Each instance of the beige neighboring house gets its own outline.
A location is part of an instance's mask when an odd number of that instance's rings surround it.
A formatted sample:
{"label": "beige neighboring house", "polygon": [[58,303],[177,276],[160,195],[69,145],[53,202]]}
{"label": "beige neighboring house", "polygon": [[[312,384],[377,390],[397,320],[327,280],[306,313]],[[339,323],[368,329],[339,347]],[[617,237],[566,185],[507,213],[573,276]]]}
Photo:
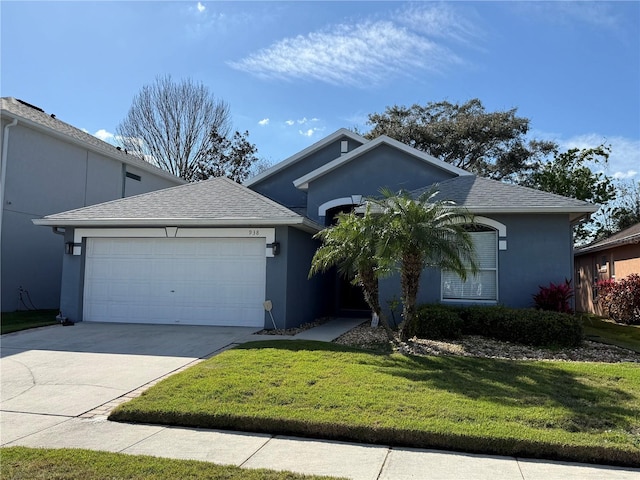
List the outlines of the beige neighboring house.
{"label": "beige neighboring house", "polygon": [[640,274],[640,222],[610,237],[575,250],[575,289],[576,311],[593,313],[603,315],[601,308],[597,305],[596,298],[597,292],[594,284],[600,280],[614,279],[619,280],[633,273]]}
{"label": "beige neighboring house", "polygon": [[[2,97],[1,102],[1,167],[0,200],[2,204],[0,223],[1,251],[1,311],[6,312],[34,306],[40,309],[54,309],[59,307],[63,255],[65,251],[65,243],[62,235],[52,235],[51,230],[35,226],[31,220],[55,213],[180,185],[186,182],[77,128],[62,121],[38,107],[12,97]],[[65,229],[53,229],[61,234]]]}

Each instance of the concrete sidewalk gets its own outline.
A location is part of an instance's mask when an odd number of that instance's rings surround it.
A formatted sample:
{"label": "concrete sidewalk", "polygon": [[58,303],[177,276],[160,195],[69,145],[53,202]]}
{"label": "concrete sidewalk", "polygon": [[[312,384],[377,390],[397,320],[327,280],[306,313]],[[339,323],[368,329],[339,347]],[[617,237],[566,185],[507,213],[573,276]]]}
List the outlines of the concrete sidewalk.
{"label": "concrete sidewalk", "polygon": [[[407,479],[438,480],[552,480],[556,479],[605,480],[639,480],[640,469],[633,469],[470,454],[431,450],[409,449],[272,435],[109,422],[104,417],[89,419],[57,417],[3,412],[2,446],[21,446],[55,448],[79,448],[181,459],[191,459],[250,468],[262,468],[293,471],[298,473],[344,477],[355,480],[403,480]],[[29,433],[24,429],[24,425],[37,425],[36,431]],[[7,438],[7,431],[13,432],[16,438]]]}
{"label": "concrete sidewalk", "polygon": [[272,340],[310,340],[330,342],[359,325],[368,321],[364,318],[336,318],[313,328],[301,332],[293,336],[287,335],[264,335],[254,334],[248,335],[240,340],[239,343],[243,343],[251,341]]}

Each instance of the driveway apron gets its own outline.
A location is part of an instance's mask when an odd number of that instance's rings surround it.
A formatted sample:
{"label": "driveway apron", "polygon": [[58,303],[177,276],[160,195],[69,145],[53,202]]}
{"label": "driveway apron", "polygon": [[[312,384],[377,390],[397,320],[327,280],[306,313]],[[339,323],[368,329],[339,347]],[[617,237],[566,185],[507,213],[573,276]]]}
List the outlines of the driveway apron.
{"label": "driveway apron", "polygon": [[150,382],[236,343],[256,330],[255,328],[88,323],[82,322],[73,326],[55,326],[25,331],[3,336],[1,340],[0,379],[2,387],[0,394],[0,411],[5,412],[75,417],[122,396]]}

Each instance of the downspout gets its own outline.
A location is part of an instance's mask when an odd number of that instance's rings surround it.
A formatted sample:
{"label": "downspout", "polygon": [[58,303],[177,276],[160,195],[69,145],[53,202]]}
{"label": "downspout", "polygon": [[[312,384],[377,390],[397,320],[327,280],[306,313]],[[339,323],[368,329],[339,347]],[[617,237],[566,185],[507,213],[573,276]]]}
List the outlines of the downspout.
{"label": "downspout", "polygon": [[5,185],[7,164],[8,152],[9,128],[16,126],[18,122],[18,118],[14,118],[12,122],[8,124],[4,128],[3,134],[2,149],[2,153],[1,160],[2,162],[0,182],[0,199],[2,208],[0,208],[0,235],[2,230],[2,220],[4,208],[4,203]]}
{"label": "downspout", "polygon": [[[1,161],[2,163],[0,177],[0,211],[0,250],[1,252],[2,234],[3,215],[5,203],[4,197],[5,193],[5,185],[8,154],[8,150],[9,128],[16,126],[18,122],[18,118],[14,118],[13,121],[5,126],[3,132]],[[0,292],[1,290],[1,273],[0,275]]]}

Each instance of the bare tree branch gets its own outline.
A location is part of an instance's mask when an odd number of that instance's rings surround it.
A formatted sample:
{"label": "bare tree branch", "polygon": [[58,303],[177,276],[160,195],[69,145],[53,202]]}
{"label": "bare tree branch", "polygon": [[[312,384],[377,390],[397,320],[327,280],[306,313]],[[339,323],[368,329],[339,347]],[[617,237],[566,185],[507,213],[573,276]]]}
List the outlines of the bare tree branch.
{"label": "bare tree branch", "polygon": [[[215,99],[207,87],[187,79],[175,84],[170,75],[157,77],[153,84],[145,85],[134,98],[128,114],[116,129],[117,138],[121,145],[130,152],[175,175],[190,181],[194,180],[197,166],[206,160],[209,151],[215,147],[214,143],[219,136],[226,137],[230,131],[230,113],[228,104],[221,100]],[[213,131],[217,132],[216,136],[210,134]]]}

